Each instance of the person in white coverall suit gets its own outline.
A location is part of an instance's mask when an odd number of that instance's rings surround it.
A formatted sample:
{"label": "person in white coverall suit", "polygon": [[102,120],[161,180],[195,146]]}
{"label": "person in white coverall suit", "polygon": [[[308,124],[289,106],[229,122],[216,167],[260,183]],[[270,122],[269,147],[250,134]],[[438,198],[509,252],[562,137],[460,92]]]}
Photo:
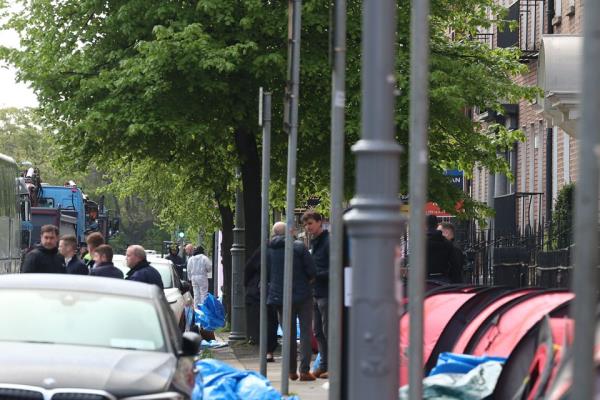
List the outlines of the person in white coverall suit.
{"label": "person in white coverall suit", "polygon": [[208,293],[208,278],[212,270],[212,265],[211,261],[204,253],[204,249],[201,245],[194,249],[191,245],[185,246],[188,254],[193,253],[192,257],[188,258],[187,265],[187,274],[192,284],[194,296],[194,304],[196,308],[203,303]]}

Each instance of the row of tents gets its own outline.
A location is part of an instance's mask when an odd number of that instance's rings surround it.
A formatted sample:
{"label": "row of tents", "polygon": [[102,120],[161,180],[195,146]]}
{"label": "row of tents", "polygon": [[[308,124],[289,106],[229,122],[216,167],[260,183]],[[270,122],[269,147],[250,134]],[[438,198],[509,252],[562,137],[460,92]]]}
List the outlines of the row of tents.
{"label": "row of tents", "polygon": [[[424,322],[423,365],[425,377],[437,366],[440,356],[449,353],[506,360],[490,395],[485,397],[500,399],[567,399],[571,388],[572,350],[574,323],[568,312],[574,298],[574,293],[565,290],[532,288],[513,289],[506,287],[458,286],[438,286],[430,282],[424,305]],[[400,318],[400,386],[408,384],[409,315],[406,311]],[[600,350],[595,355],[600,362]]]}

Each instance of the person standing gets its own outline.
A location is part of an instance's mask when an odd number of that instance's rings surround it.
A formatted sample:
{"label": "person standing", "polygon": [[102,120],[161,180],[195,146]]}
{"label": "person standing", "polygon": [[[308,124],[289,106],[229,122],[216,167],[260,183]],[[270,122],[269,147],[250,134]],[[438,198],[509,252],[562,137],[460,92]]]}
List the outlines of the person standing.
{"label": "person standing", "polygon": [[184,279],[183,272],[183,267],[185,266],[185,262],[182,257],[178,256],[179,250],[179,246],[173,242],[168,248],[169,254],[165,258],[169,260],[173,263],[178,274],[180,279]]}
{"label": "person standing", "polygon": [[57,227],[53,225],[45,225],[41,227],[41,244],[26,255],[22,267],[21,273],[67,273],[64,264],[64,258],[58,253],[58,237],[59,231]]}
{"label": "person standing", "polygon": [[94,252],[97,247],[101,245],[105,244],[105,240],[102,234],[98,232],[93,232],[87,236],[86,241],[88,249],[89,259],[86,264],[86,265],[90,270],[94,267],[95,263],[93,257]]}
{"label": "person standing", "polygon": [[463,283],[463,269],[465,262],[465,258],[462,249],[456,244],[455,239],[455,227],[452,223],[448,222],[443,222],[439,224],[438,228],[442,233],[443,236],[451,243],[453,247],[454,257],[455,263],[451,266],[454,268],[449,271],[449,275],[451,283]]}
{"label": "person standing", "polygon": [[85,264],[81,261],[77,255],[77,238],[73,235],[65,235],[60,238],[58,250],[59,249],[60,254],[64,257],[65,262],[66,272],[70,274],[88,275],[89,271]]}
{"label": "person standing", "polygon": [[162,279],[159,272],[147,262],[145,249],[139,245],[130,245],[126,251],[126,261],[127,265],[130,269],[127,273],[125,279],[133,281],[143,282],[145,283],[157,285],[161,290],[164,290]]}
{"label": "person standing", "polygon": [[426,243],[427,271],[428,279],[451,283],[450,272],[457,269],[457,264],[455,258],[453,245],[443,236],[441,231],[437,230],[438,222],[437,216],[433,215],[428,215],[426,220],[427,222],[427,238]]}
{"label": "person standing", "polygon": [[[254,252],[245,265],[244,272],[245,300],[247,313],[246,317],[249,340],[258,343],[260,334],[260,328],[259,324],[260,318],[260,282],[261,268],[260,261],[261,257],[260,246]],[[267,304],[267,344],[266,355],[260,356],[266,356],[267,362],[274,362],[274,358],[273,354],[277,347],[277,331],[278,325],[276,308]]]}
{"label": "person standing", "polygon": [[310,244],[310,252],[316,268],[316,278],[313,290],[314,298],[314,307],[313,328],[318,345],[320,356],[320,362],[318,368],[313,371],[313,375],[318,378],[328,378],[328,350],[327,346],[328,334],[328,306],[329,284],[329,234],[328,230],[323,229],[323,219],[321,214],[311,210],[304,213],[302,217],[302,221],[305,229],[309,234],[311,239]]}
{"label": "person standing", "polygon": [[[316,275],[315,265],[308,251],[302,242],[295,240],[293,248],[293,275],[292,296],[291,325],[283,328],[285,334],[289,334],[291,346],[290,355],[290,371],[289,378],[293,380],[312,381],[316,379],[310,372],[310,365],[312,353],[311,340],[311,329],[313,308],[312,301],[312,284]],[[276,307],[280,322],[283,327],[283,296],[286,223],[277,221],[272,228],[272,238],[268,246],[267,263],[269,285],[267,303]],[[297,368],[296,319],[300,322],[300,374],[298,377]]]}
{"label": "person standing", "polygon": [[124,277],[123,273],[119,268],[115,267],[112,261],[113,257],[113,251],[111,246],[107,245],[100,245],[95,249],[93,257],[94,257],[95,266],[90,272],[90,276],[97,276],[114,278],[123,279]]}
{"label": "person standing", "polygon": [[[209,285],[208,278],[212,270],[212,262],[204,253],[204,248],[200,245],[193,249],[192,257],[189,258],[187,264],[187,274],[192,284],[194,297],[194,304],[196,308],[203,303],[208,294],[208,289]],[[185,247],[188,253],[191,245]]]}

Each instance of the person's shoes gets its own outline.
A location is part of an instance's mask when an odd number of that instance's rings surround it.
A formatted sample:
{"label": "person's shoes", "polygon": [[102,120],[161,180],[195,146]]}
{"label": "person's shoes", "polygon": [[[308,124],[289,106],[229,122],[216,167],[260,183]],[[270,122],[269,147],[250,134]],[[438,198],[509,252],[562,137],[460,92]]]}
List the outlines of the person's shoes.
{"label": "person's shoes", "polygon": [[322,374],[328,372],[320,368],[315,369],[312,373],[316,378],[320,378]]}
{"label": "person's shoes", "polygon": [[328,372],[326,371],[322,373],[319,377],[319,378],[324,379],[328,379]]}
{"label": "person's shoes", "polygon": [[298,374],[294,372],[293,373],[289,373],[289,379],[294,381],[297,380],[298,380]]}
{"label": "person's shoes", "polygon": [[316,380],[316,378],[312,373],[308,372],[304,372],[300,373],[300,381],[312,381]]}
{"label": "person's shoes", "polygon": [[269,362],[274,362],[275,360],[273,354],[274,353],[267,353],[266,356],[266,361]]}

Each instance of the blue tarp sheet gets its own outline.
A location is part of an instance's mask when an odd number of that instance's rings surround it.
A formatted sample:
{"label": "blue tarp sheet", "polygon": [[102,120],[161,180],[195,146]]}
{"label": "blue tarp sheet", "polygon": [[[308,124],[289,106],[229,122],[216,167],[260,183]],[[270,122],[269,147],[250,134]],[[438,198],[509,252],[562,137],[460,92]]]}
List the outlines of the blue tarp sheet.
{"label": "blue tarp sheet", "polygon": [[502,357],[475,356],[463,354],[459,354],[444,352],[439,355],[436,366],[430,372],[429,376],[445,373],[456,374],[465,374],[467,373],[479,365],[489,361],[496,361],[502,364],[506,361],[506,358]]}
{"label": "blue tarp sheet", "polygon": [[[448,400],[454,399],[469,400],[476,400],[488,398],[493,392],[503,367],[502,363],[495,361],[487,361],[475,367],[465,374],[455,373],[443,373],[428,377],[423,380],[423,399]],[[401,388],[399,398],[402,400],[409,400],[408,385]]]}
{"label": "blue tarp sheet", "polygon": [[207,331],[214,331],[217,329],[225,326],[225,315],[223,306],[219,300],[209,293],[203,303],[196,311],[196,316],[195,321],[198,326]]}
{"label": "blue tarp sheet", "polygon": [[[192,400],[281,400],[284,398],[273,388],[268,380],[258,373],[253,371],[244,371],[238,370],[223,362],[212,359],[205,359],[197,362],[196,365],[199,371],[196,378],[196,387],[192,396]],[[289,400],[300,400],[297,396],[286,397]]]}

